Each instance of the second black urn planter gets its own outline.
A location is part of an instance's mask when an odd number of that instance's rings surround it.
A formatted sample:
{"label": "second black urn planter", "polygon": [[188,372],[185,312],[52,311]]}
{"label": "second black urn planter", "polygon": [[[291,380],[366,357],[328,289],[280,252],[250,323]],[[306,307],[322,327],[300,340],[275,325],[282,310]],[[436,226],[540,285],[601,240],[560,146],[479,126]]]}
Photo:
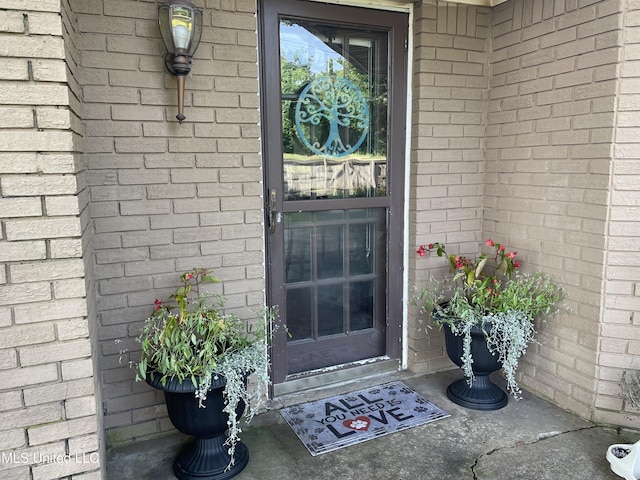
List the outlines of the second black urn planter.
{"label": "second black urn planter", "polygon": [[[189,378],[182,382],[170,378],[164,386],[160,383],[160,375],[155,374],[154,379],[148,379],[147,383],[156,388],[163,390],[169,418],[176,429],[195,438],[195,442],[178,455],[174,461],[173,468],[176,477],[181,480],[227,480],[239,474],[249,462],[248,448],[241,442],[237,442],[235,449],[234,462],[230,467],[230,456],[228,452],[228,446],[224,444],[227,439],[228,415],[223,411],[224,405],[223,391],[226,381],[222,376],[213,381],[203,408],[199,407],[199,401],[195,396],[195,388]],[[236,411],[239,418],[244,411],[245,404],[241,401]]]}
{"label": "second black urn planter", "polygon": [[[490,374],[500,369],[503,365],[498,361],[498,357],[490,352],[487,346],[485,335],[480,327],[472,327],[471,332],[471,354],[473,359],[472,368],[474,376],[471,386],[465,377],[452,383],[447,389],[447,397],[453,402],[466,408],[485,411],[501,409],[508,404],[508,396],[504,390],[490,380]],[[454,334],[449,327],[444,327],[447,355],[460,368],[463,364],[462,360],[463,352],[463,337]],[[486,325],[484,329],[490,329],[490,325]]]}

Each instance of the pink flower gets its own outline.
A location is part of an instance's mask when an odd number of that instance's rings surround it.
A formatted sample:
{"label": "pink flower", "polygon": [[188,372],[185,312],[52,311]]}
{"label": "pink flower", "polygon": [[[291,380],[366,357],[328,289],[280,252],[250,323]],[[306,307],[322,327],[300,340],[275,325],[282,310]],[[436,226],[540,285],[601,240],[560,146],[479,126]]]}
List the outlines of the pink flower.
{"label": "pink flower", "polygon": [[486,242],[486,246],[493,247],[495,245],[493,241],[494,240],[488,239]]}
{"label": "pink flower", "polygon": [[432,243],[431,242],[428,246],[429,251],[430,250],[434,248],[434,244]]}
{"label": "pink flower", "polygon": [[505,257],[512,259],[514,259],[517,254],[517,252],[510,252],[505,254]]}
{"label": "pink flower", "polygon": [[424,245],[422,245],[417,249],[416,253],[420,256],[422,257],[426,255],[426,250]]}
{"label": "pink flower", "polygon": [[500,251],[504,251],[505,249],[505,247],[504,246],[500,246],[499,249]]}
{"label": "pink flower", "polygon": [[518,261],[515,261],[514,264],[514,268],[519,268],[521,265],[522,264]]}
{"label": "pink flower", "polygon": [[193,278],[193,274],[187,274],[186,278],[188,279],[192,279]]}

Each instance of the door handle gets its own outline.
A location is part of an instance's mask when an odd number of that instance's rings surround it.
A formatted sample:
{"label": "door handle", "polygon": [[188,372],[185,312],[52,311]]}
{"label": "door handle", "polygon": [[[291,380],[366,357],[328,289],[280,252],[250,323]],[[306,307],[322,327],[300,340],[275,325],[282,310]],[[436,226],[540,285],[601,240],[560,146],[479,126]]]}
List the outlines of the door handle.
{"label": "door handle", "polygon": [[282,222],[282,213],[277,210],[277,193],[275,189],[269,189],[269,198],[268,202],[269,216],[269,231],[273,234],[277,228],[277,224]]}

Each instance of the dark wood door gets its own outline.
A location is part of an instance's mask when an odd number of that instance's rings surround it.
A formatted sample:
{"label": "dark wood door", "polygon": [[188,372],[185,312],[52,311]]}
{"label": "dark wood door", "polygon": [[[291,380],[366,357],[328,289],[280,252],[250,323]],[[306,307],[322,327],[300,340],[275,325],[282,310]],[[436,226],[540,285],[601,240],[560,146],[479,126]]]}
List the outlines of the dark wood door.
{"label": "dark wood door", "polygon": [[276,331],[271,357],[274,383],[362,362],[399,357],[401,351],[404,169],[405,151],[407,14],[294,0],[264,1],[260,3],[263,146],[265,165],[268,284],[269,304],[279,306],[281,319],[289,332]]}

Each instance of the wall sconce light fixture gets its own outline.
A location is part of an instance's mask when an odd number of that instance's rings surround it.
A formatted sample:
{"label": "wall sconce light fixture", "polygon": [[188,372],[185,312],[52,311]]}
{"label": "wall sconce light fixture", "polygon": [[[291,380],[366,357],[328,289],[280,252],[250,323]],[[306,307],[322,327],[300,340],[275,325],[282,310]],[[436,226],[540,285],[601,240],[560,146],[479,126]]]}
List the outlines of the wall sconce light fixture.
{"label": "wall sconce light fixture", "polygon": [[184,79],[191,69],[192,57],[199,44],[202,32],[202,11],[187,0],[169,0],[167,4],[159,6],[159,27],[162,38],[168,52],[165,58],[165,64],[168,70],[177,77],[178,101],[178,113],[176,117],[181,124],[184,119]]}

